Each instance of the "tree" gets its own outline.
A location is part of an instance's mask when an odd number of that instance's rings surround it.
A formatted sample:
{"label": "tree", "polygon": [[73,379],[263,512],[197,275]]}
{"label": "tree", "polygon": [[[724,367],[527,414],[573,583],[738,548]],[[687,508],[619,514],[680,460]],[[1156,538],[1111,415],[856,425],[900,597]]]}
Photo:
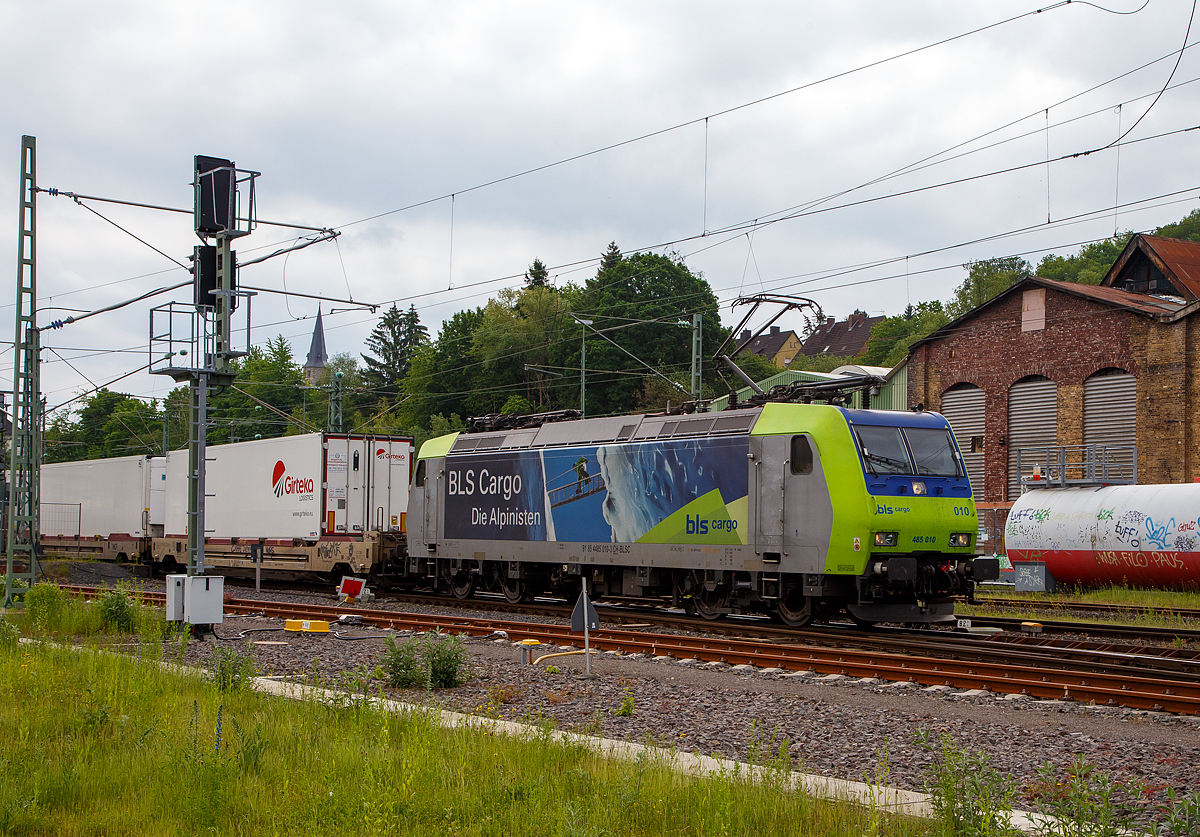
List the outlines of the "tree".
{"label": "tree", "polygon": [[1006,290],[1032,273],[1032,268],[1023,258],[1013,256],[997,258],[968,263],[962,266],[968,270],[968,278],[956,288],[954,297],[946,306],[946,311],[951,319],[956,319]]}
{"label": "tree", "polygon": [[619,248],[613,240],[601,257],[601,261],[598,270],[598,275],[604,273],[620,264],[622,258],[622,254]]}
{"label": "tree", "polygon": [[1177,223],[1165,225],[1156,229],[1155,234],[1160,236],[1185,240],[1195,242],[1200,242],[1200,208],[1191,212]]}
{"label": "tree", "polygon": [[[668,374],[691,367],[691,328],[679,326],[682,320],[689,326],[693,313],[703,314],[702,351],[709,358],[726,333],[719,321],[716,299],[704,278],[692,272],[678,257],[645,253],[621,256],[614,242],[606,252],[596,276],[587,281],[573,310],[595,321],[587,333],[587,415],[617,414],[637,410],[643,405],[645,364]],[[579,368],[578,342],[571,349],[571,362],[564,364]],[[715,377],[709,362],[707,371],[710,381]]]}
{"label": "tree", "polygon": [[535,258],[525,275],[526,288],[543,287],[547,286],[549,277],[548,270],[539,258]]}
{"label": "tree", "polygon": [[72,420],[71,413],[58,413],[45,432],[45,462],[57,462],[161,452],[162,418],[155,402],[146,403],[127,394],[115,393],[103,388],[80,400],[77,419]]}
{"label": "tree", "polygon": [[1110,238],[1084,245],[1075,256],[1064,257],[1049,254],[1042,259],[1037,270],[1037,275],[1044,278],[1060,281],[1097,285],[1101,282],[1132,237],[1133,231],[1125,231]]}
{"label": "tree", "polygon": [[873,327],[865,350],[854,360],[861,365],[892,367],[903,361],[912,345],[950,321],[941,302],[936,300],[908,306],[902,315],[886,318]]}
{"label": "tree", "polygon": [[393,398],[398,391],[400,382],[409,374],[414,353],[422,346],[428,343],[428,329],[421,323],[414,305],[410,305],[408,312],[402,312],[394,305],[385,313],[365,341],[366,347],[372,354],[361,355],[365,365],[364,378],[367,385]]}
{"label": "tree", "polygon": [[421,346],[414,352],[409,373],[401,382],[400,392],[409,397],[399,409],[403,425],[409,427],[429,427],[432,415],[478,415],[489,411],[490,401],[485,401],[485,409],[477,410],[481,395],[486,398],[491,391],[474,346],[474,334],[484,320],[484,309],[462,310],[444,322],[436,340]]}
{"label": "tree", "polygon": [[548,370],[562,354],[561,343],[575,327],[568,314],[566,298],[577,294],[577,289],[569,286],[566,294],[551,286],[527,286],[519,290],[506,288],[484,307],[484,316],[473,337],[474,348],[488,374],[492,388],[497,390],[497,400],[501,405],[512,389],[521,389],[526,400],[537,409],[545,411],[551,404],[551,387],[557,373]]}

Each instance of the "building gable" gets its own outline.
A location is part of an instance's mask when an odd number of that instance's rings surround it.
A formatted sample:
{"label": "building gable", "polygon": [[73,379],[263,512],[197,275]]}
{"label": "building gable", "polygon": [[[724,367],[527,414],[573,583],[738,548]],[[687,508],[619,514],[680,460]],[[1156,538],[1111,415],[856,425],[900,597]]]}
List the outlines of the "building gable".
{"label": "building gable", "polygon": [[1131,293],[1175,297],[1191,302],[1200,299],[1200,243],[1149,235],[1139,234],[1133,237],[1101,283],[1101,287],[1111,287]]}

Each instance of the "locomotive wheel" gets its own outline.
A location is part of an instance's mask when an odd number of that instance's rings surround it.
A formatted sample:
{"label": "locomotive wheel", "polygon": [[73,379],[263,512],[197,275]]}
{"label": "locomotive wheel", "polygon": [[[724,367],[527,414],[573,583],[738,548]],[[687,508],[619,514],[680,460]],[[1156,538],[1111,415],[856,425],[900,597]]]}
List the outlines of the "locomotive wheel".
{"label": "locomotive wheel", "polygon": [[505,598],[509,603],[516,604],[525,603],[531,601],[533,597],[528,588],[527,584],[518,579],[507,579],[502,582],[502,587]]}
{"label": "locomotive wheel", "polygon": [[459,572],[450,579],[450,591],[457,599],[468,599],[474,594],[476,587],[476,576],[463,572]]}
{"label": "locomotive wheel", "polygon": [[815,608],[813,598],[804,595],[797,587],[792,587],[787,591],[786,595],[776,603],[775,612],[782,622],[791,627],[806,627],[813,621]]}
{"label": "locomotive wheel", "polygon": [[716,620],[725,615],[725,608],[727,604],[725,595],[721,590],[707,591],[702,588],[693,594],[690,600],[695,613],[705,620],[711,621]]}

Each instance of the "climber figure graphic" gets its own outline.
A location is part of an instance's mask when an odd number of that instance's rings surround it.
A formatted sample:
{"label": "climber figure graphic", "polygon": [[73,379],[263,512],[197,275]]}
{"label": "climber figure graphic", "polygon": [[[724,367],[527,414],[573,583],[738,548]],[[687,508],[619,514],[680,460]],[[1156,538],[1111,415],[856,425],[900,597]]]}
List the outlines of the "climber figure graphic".
{"label": "climber figure graphic", "polygon": [[587,462],[586,457],[580,457],[575,463],[573,467],[578,478],[576,489],[577,494],[582,492],[584,482],[589,478],[586,466]]}

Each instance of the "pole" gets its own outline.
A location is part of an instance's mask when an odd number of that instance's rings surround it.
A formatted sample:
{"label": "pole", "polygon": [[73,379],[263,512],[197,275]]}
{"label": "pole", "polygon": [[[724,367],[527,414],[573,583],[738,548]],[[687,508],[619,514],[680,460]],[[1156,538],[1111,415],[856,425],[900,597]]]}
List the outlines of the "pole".
{"label": "pole", "polygon": [[580,386],[580,418],[586,418],[586,339],[587,327],[593,323],[593,320],[580,318],[572,314],[572,319],[581,325],[582,331],[581,335]]}
{"label": "pole", "polygon": [[691,382],[692,400],[698,402],[702,400],[702,314],[696,312],[693,316],[693,333]]}
{"label": "pole", "polygon": [[205,489],[205,479],[207,416],[207,397],[208,375],[202,370],[192,383],[189,449],[188,522],[188,575],[204,575]]}
{"label": "pole", "polygon": [[29,588],[34,584],[36,554],[40,540],[40,500],[39,496],[40,430],[39,335],[36,324],[36,194],[35,137],[23,135],[21,147],[21,166],[14,343],[13,394],[11,409],[12,434],[9,467],[11,471],[8,509],[4,606],[13,606],[15,583],[24,581]]}

